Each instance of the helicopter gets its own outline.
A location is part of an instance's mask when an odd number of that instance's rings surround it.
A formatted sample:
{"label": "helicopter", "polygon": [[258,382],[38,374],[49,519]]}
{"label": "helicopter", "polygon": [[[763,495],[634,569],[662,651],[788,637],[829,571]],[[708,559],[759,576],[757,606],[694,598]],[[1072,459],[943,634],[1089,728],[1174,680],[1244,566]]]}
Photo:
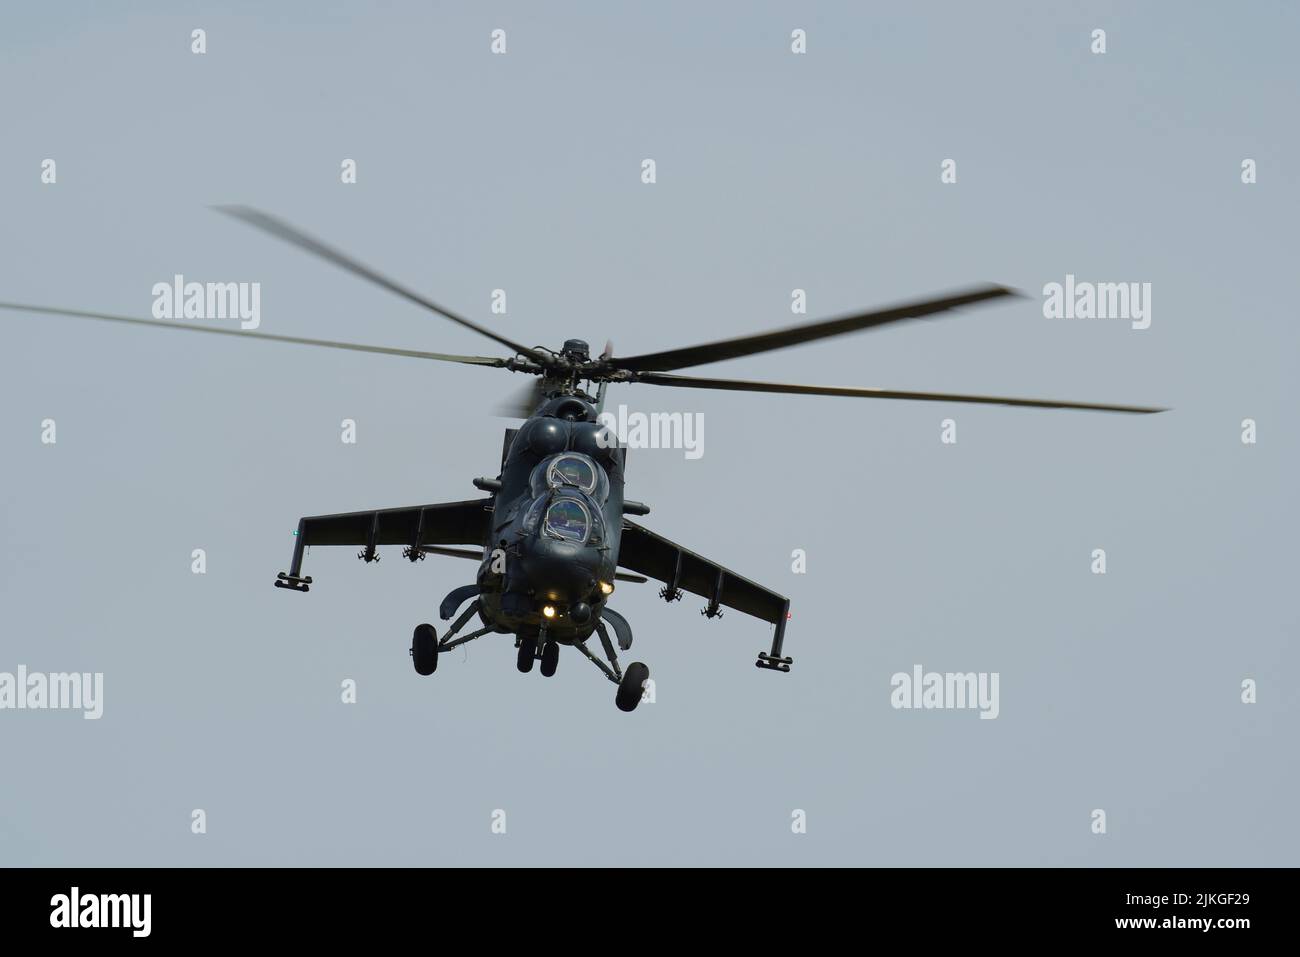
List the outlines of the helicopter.
{"label": "helicopter", "polygon": [[[558,350],[524,345],[435,302],[276,217],[245,206],[217,206],[217,210],[321,258],[509,350],[507,357],[454,355],[135,318],[88,311],[0,302],[0,309],[113,322],[498,368],[535,378],[502,412],[525,421],[504,433],[499,475],[472,479],[482,498],[301,517],[289,568],[274,579],[275,587],[308,593],[314,579],[302,573],[305,550],[311,546],[358,546],[362,562],[378,562],[380,546],[403,546],[402,556],[413,563],[433,554],[476,561],[475,581],[451,590],[439,605],[440,619],[453,622],[441,637],[429,622],[415,626],[408,653],[419,676],[433,675],[442,653],[489,634],[513,637],[518,671],[555,675],[561,647],[573,647],[617,687],[615,705],[631,713],[642,699],[651,673],[642,661],[622,667],[617,654],[633,645],[631,625],[608,604],[618,582],[661,581],[660,598],[677,603],[687,591],[706,600],[701,614],[714,619],[727,607],[774,626],[769,650],[757,655],[758,668],[788,673],[794,660],[783,654],[790,599],[631,520],[649,514],[649,506],[624,496],[627,449],[601,415],[608,386],[628,384],[750,392],[965,403],[1142,414],[1166,411],[1156,407],[739,380],[684,375],[676,371],[942,313],[1018,295],[1006,286],[988,284],[944,295],[755,334],[640,355],[616,358],[610,346],[594,358],[586,341],[569,338]],[[587,646],[594,634],[604,659]],[[460,634],[475,616],[480,627]]]}

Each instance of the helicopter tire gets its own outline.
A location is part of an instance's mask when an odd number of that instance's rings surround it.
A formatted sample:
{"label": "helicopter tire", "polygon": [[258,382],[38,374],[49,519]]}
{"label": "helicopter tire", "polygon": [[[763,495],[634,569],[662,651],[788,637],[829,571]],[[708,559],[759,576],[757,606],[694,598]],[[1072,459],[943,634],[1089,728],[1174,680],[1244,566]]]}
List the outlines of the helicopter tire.
{"label": "helicopter tire", "polygon": [[644,682],[649,678],[650,672],[648,666],[640,662],[631,663],[624,673],[617,692],[615,702],[620,711],[633,712],[642,699]]}
{"label": "helicopter tire", "polygon": [[546,642],[541,655],[540,672],[545,677],[552,677],[556,672],[558,664],[559,650],[559,644],[552,639]]}
{"label": "helicopter tire", "polygon": [[424,623],[417,626],[414,630],[411,648],[411,655],[416,672],[423,676],[431,675],[436,671],[439,651],[436,631],[431,624]]}
{"label": "helicopter tire", "polygon": [[520,673],[527,673],[531,672],[533,667],[535,654],[535,640],[525,637],[520,642],[518,647],[517,662],[517,668]]}

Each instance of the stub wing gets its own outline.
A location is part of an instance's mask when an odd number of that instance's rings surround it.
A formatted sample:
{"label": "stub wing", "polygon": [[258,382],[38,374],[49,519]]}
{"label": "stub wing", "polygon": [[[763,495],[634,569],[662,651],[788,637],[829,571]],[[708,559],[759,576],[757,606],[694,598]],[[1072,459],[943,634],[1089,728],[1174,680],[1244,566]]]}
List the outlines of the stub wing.
{"label": "stub wing", "polygon": [[776,625],[770,654],[759,653],[757,666],[787,672],[793,659],[781,657],[785,626],[789,616],[789,599],[754,582],[629,520],[624,519],[618,564],[622,567],[664,582],[660,595],[669,601],[678,600],[684,590],[700,596],[708,601],[703,613],[712,618],[719,614],[722,605]]}
{"label": "stub wing", "polygon": [[493,499],[487,499],[442,503],[304,517],[299,521],[291,568],[288,573],[280,573],[275,584],[279,587],[307,591],[312,578],[301,576],[304,548],[314,545],[344,545],[363,546],[359,556],[367,562],[378,560],[377,545],[407,545],[406,557],[416,561],[425,545],[483,545],[487,538]]}

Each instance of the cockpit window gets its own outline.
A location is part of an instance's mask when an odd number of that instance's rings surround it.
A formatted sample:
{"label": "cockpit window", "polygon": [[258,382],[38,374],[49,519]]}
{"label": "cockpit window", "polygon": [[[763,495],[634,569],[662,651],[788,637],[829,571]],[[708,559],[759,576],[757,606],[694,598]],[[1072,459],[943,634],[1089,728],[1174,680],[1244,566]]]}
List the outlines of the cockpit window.
{"label": "cockpit window", "polygon": [[562,452],[538,462],[531,473],[529,479],[530,492],[535,499],[541,497],[551,490],[579,492],[593,500],[586,503],[590,507],[600,508],[609,498],[609,477],[605,470],[586,454],[575,452]]}
{"label": "cockpit window", "polygon": [[554,487],[560,487],[566,485],[574,486],[590,494],[596,490],[597,480],[595,468],[591,462],[584,457],[573,455],[563,455],[557,457],[551,464],[548,475],[548,483]]}
{"label": "cockpit window", "polygon": [[580,544],[586,541],[591,524],[587,509],[575,499],[556,499],[546,513],[545,526],[547,532],[560,538]]}

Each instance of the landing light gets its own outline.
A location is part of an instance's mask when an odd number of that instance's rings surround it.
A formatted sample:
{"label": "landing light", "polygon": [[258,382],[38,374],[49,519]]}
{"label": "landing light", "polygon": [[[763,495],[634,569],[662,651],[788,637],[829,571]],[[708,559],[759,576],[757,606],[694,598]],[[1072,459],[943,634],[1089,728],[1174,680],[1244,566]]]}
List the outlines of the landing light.
{"label": "landing light", "polygon": [[543,616],[548,619],[554,618],[556,614],[556,610],[554,606],[550,605],[545,605],[542,609]]}
{"label": "landing light", "polygon": [[609,595],[613,593],[614,589],[614,585],[612,583],[602,581],[599,585],[601,593],[605,595]]}

